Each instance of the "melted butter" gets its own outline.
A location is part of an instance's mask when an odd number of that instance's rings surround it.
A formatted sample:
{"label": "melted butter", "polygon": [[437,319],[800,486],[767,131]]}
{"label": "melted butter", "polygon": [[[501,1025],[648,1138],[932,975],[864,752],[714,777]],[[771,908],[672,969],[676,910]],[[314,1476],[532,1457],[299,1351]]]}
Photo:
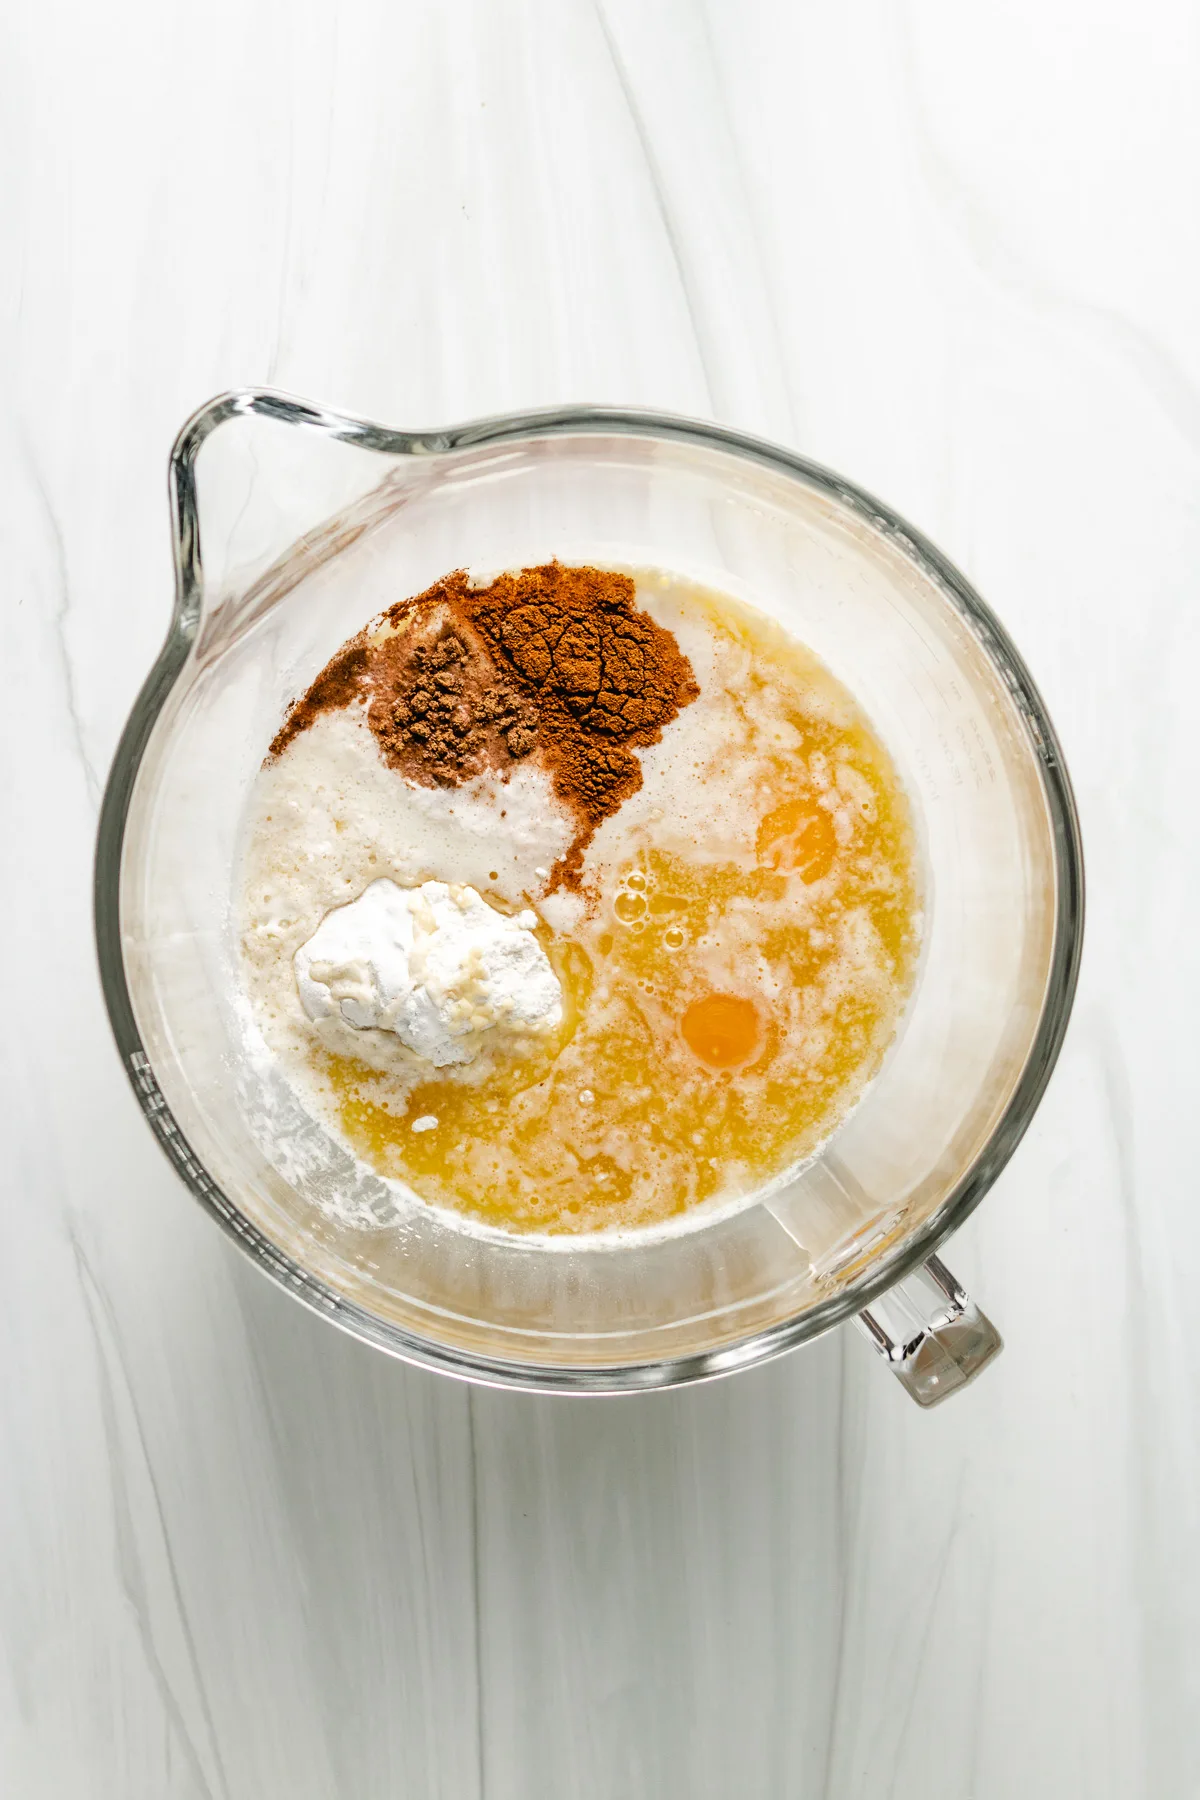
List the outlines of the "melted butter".
{"label": "melted butter", "polygon": [[742,663],[735,701],[748,726],[738,778],[754,825],[749,853],[715,860],[700,837],[690,853],[640,822],[622,859],[594,871],[591,914],[569,937],[542,936],[563,985],[568,1010],[560,1036],[531,1056],[482,1075],[458,1072],[402,1090],[392,1076],[338,1055],[321,1058],[343,1133],[364,1160],[427,1197],[508,1229],[563,1232],[652,1225],[704,1202],[750,1192],[817,1148],[841,1122],[879,1067],[910,991],[919,947],[919,896],[909,806],[889,756],[844,689],[804,648],[746,610],[706,598],[701,611],[714,638],[750,651],[749,673]]}

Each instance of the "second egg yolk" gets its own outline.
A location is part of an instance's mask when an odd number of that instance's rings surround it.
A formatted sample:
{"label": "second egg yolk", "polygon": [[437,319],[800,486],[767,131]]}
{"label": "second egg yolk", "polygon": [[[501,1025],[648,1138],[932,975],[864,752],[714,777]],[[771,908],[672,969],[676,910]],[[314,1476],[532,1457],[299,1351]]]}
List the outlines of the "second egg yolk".
{"label": "second egg yolk", "polygon": [[699,1059],[714,1068],[730,1068],[747,1061],[758,1044],[760,1032],[758,1011],[752,1002],[737,995],[714,993],[690,1004],[682,1017],[681,1028],[685,1041]]}
{"label": "second egg yolk", "polygon": [[830,872],[838,847],[835,829],[830,813],[810,799],[796,798],[785,802],[766,816],[759,827],[757,845],[759,859],[769,867],[781,871],[795,870],[807,884],[819,880]]}

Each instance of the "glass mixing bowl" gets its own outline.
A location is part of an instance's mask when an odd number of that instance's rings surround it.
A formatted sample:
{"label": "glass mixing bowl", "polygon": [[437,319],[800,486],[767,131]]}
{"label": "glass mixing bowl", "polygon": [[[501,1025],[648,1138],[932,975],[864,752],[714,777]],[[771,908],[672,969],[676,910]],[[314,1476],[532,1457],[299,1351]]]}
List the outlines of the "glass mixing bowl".
{"label": "glass mixing bowl", "polygon": [[[499,418],[441,432],[396,432],[265,391],[218,397],[183,428],[171,459],[177,595],[169,636],[127,723],[108,783],[96,852],[96,924],[103,986],[119,1049],[144,1112],[191,1191],[267,1274],[315,1310],[364,1340],[416,1363],[501,1385],[603,1393],[678,1383],[751,1365],[855,1316],[923,1405],[959,1388],[998,1350],[1000,1339],[933,1252],[987,1192],[1029,1123],[1061,1045],[1077,976],[1082,924],[1082,864],[1075,805],[1051,723],[1021,659],[986,605],[928,541],[864,492],[784,450],[702,422],[588,407]],[[563,1238],[550,1247],[498,1232],[481,1235],[418,1203],[405,1204],[312,1121],[272,1072],[245,1054],[230,907],[242,803],[287,703],[367,617],[459,566],[488,571],[559,559],[660,567],[747,599],[810,646],[859,699],[893,754],[914,805],[926,871],[926,934],[919,980],[896,1043],[868,1094],[818,1158],[728,1217],[697,1216],[688,1230],[656,1241]]]}

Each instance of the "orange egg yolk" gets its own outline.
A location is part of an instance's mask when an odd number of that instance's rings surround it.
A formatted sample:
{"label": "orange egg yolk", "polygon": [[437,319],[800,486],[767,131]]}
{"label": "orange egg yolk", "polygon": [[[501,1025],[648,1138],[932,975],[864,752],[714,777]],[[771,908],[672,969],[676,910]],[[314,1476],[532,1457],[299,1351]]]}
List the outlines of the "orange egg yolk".
{"label": "orange egg yolk", "polygon": [[808,883],[818,881],[830,872],[838,846],[833,822],[829,812],[808,798],[792,798],[780,805],[762,820],[757,835],[758,857],[764,865],[779,871],[795,871]]}
{"label": "orange egg yolk", "polygon": [[760,1029],[757,1009],[751,1001],[737,995],[714,993],[692,1003],[684,1012],[681,1024],[682,1034],[689,1047],[699,1059],[714,1068],[730,1068],[746,1062],[753,1053],[759,1041]]}

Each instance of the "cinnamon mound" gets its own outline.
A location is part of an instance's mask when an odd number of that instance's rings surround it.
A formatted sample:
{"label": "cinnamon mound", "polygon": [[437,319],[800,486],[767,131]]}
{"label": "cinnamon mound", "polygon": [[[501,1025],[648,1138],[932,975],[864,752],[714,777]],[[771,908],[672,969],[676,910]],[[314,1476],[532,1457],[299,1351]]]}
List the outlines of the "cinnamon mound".
{"label": "cinnamon mound", "polygon": [[519,689],[500,680],[485,640],[443,600],[423,596],[401,614],[396,632],[377,643],[370,660],[371,694],[367,718],[386,761],[410,779],[426,785],[456,786],[489,768],[497,768],[530,754],[537,742],[537,714]]}
{"label": "cinnamon mound", "polygon": [[579,887],[584,854],[599,825],[643,784],[636,749],[649,746],[699,692],[690,663],[671,634],[636,607],[634,581],[621,573],[553,563],[502,575],[486,587],[471,588],[465,571],[457,570],[414,599],[400,602],[340,650],[291,710],[270,748],[276,756],[323,711],[366,700],[368,721],[386,761],[411,780],[427,785],[457,785],[488,768],[501,770],[536,751],[552,777],[555,794],[572,813],[579,827],[568,851],[552,873],[550,887]]}

